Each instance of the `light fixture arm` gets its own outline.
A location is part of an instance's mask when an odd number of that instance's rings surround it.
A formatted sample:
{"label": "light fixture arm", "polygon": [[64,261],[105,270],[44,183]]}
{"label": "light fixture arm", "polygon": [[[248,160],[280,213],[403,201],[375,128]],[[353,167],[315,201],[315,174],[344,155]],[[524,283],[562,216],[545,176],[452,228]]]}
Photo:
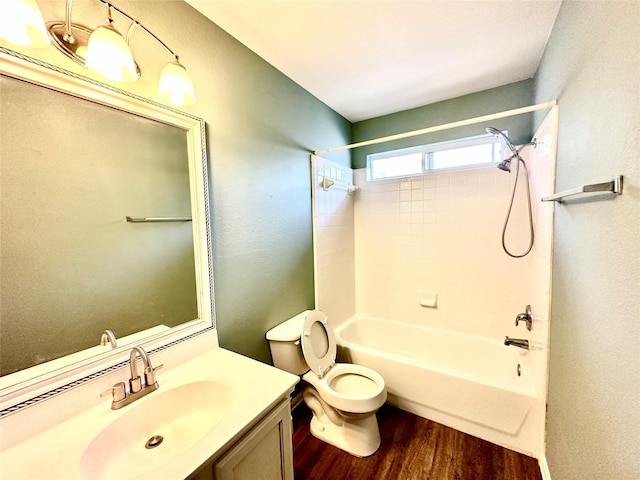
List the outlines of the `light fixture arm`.
{"label": "light fixture arm", "polygon": [[129,45],[130,47],[130,40],[132,36],[132,34],[136,27],[141,27],[141,24],[137,21],[133,21],[130,25],[125,36],[125,40],[128,46]]}
{"label": "light fixture arm", "polygon": [[138,21],[132,18],[125,14],[126,17],[132,22],[128,29],[126,34],[125,39],[128,45],[130,45],[130,40],[134,31],[136,27],[139,27],[152,37],[169,53],[177,60],[179,56],[174,52],[157,36]]}
{"label": "light fixture arm", "polygon": [[75,43],[75,39],[72,32],[72,23],[71,19],[72,7],[73,0],[67,0],[66,4],[65,19],[65,27],[64,40],[71,44]]}
{"label": "light fixture arm", "polygon": [[[130,41],[133,31],[137,26],[143,30],[152,37],[166,50],[177,60],[178,56],[156,35],[137,20],[129,15],[125,12],[114,5],[111,4],[105,0],[96,0],[106,6],[109,10],[113,9],[123,16],[128,19],[131,23],[127,31],[125,39],[128,45],[130,45]],[[68,0],[68,4],[71,3],[72,0]],[[109,14],[109,19],[111,16]]]}
{"label": "light fixture arm", "polygon": [[106,19],[105,19],[108,24],[108,25],[113,26],[112,9],[113,8],[114,8],[111,4],[107,3],[103,3],[106,7],[107,15]]}

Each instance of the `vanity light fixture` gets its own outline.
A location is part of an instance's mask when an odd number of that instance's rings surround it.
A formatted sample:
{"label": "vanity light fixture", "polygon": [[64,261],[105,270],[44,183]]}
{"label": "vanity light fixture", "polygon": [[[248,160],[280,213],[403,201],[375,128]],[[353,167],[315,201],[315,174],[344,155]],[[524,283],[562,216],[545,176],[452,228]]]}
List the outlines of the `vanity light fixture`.
{"label": "vanity light fixture", "polygon": [[0,20],[0,37],[8,41],[17,45],[34,48],[44,48],[50,46],[50,40],[48,36],[42,14],[35,0],[3,0],[1,9]]}
{"label": "vanity light fixture", "polygon": [[85,66],[111,80],[125,82],[129,82],[137,80],[139,76],[135,62],[127,41],[122,36],[114,27],[111,12],[111,5],[106,4],[107,14],[106,23],[96,28],[91,34],[88,39],[85,56]]}
{"label": "vanity light fixture", "polygon": [[165,65],[161,73],[159,84],[159,96],[164,100],[179,106],[184,105],[190,105],[195,103],[195,94],[191,80],[184,66],[179,61],[176,55],[175,60]]}
{"label": "vanity light fixture", "polygon": [[[179,61],[177,54],[173,51],[158,37],[138,21],[122,10],[104,0],[96,0],[106,7],[107,13],[106,22],[93,30],[82,25],[71,22],[73,0],[66,0],[66,9],[65,20],[47,22],[45,28],[40,11],[34,0],[3,0],[0,9],[0,37],[18,45],[37,47],[52,44],[65,55],[80,64],[113,81],[128,82],[137,80],[140,76],[141,72],[130,50],[130,41],[133,31],[138,28],[144,31],[161,45],[173,58],[162,69],[159,80],[158,96],[164,101],[179,106],[187,106],[195,103],[195,96],[192,82],[185,68]],[[112,10],[124,17],[130,24],[124,38],[114,26]],[[39,23],[24,19],[31,17],[39,18]],[[46,32],[39,40],[36,32]],[[35,38],[26,43],[26,35]]]}

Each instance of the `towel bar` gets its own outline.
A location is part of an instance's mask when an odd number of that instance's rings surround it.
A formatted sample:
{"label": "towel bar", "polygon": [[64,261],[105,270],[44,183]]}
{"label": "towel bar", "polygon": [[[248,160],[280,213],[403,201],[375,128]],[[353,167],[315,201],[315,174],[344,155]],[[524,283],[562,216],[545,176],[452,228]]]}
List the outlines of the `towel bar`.
{"label": "towel bar", "polygon": [[541,198],[542,201],[562,201],[563,198],[574,195],[585,193],[596,193],[601,192],[612,193],[618,195],[622,195],[623,180],[623,176],[620,175],[615,177],[612,181],[603,183],[585,185],[569,190],[557,193],[553,195]]}
{"label": "towel bar", "polygon": [[126,221],[132,223],[157,222],[187,222],[192,221],[192,218],[187,216],[183,217],[134,217],[126,216]]}

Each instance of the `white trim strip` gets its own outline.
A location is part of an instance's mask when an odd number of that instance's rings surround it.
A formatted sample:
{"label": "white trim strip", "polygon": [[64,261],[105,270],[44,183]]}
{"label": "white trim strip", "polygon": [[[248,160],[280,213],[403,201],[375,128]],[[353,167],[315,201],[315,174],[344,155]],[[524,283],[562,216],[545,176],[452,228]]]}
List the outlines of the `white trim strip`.
{"label": "white trim strip", "polygon": [[539,465],[541,473],[542,479],[545,480],[552,480],[545,454],[539,460]]}
{"label": "white trim strip", "polygon": [[469,119],[454,122],[393,135],[378,138],[323,150],[315,151],[313,155],[321,155],[332,152],[351,149],[369,145],[377,144],[399,139],[440,131],[483,122],[522,114],[545,109],[550,109],[556,105],[558,101],[554,100],[548,102],[486,115]]}

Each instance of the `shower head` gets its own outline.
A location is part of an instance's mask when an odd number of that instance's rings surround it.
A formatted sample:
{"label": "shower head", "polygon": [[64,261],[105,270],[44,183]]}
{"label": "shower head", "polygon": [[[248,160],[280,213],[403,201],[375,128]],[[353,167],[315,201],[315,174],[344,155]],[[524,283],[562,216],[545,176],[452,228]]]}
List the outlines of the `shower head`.
{"label": "shower head", "polygon": [[488,133],[502,139],[507,146],[511,151],[512,155],[497,165],[498,168],[504,171],[509,172],[511,171],[511,161],[513,158],[522,159],[519,155],[519,151],[505,134],[499,130],[493,127],[489,127],[486,129],[487,133]]}
{"label": "shower head", "polygon": [[489,127],[487,128],[486,129],[487,133],[493,135],[502,139],[513,154],[517,156],[518,152],[513,144],[510,140],[504,133],[497,129],[493,127]]}
{"label": "shower head", "polygon": [[504,160],[496,166],[500,169],[507,172],[511,172],[511,161],[514,157],[513,156],[509,158]]}

